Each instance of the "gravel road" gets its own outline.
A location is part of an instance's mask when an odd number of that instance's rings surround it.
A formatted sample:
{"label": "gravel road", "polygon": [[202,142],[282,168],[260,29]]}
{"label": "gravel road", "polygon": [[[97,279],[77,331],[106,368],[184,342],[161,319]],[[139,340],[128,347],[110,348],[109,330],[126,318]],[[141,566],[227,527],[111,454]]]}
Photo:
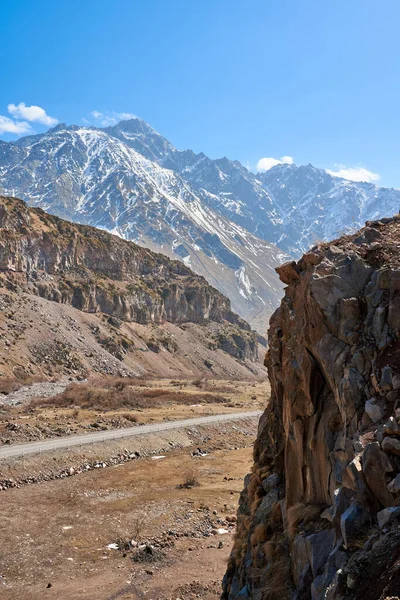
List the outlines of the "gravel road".
{"label": "gravel road", "polygon": [[82,445],[103,442],[123,438],[127,438],[135,436],[173,429],[184,428],[211,423],[229,421],[260,416],[262,414],[259,410],[258,411],[246,412],[218,415],[166,422],[120,429],[116,429],[90,434],[64,437],[22,444],[18,444],[10,446],[6,445],[0,448],[0,459],[3,459],[48,451]]}

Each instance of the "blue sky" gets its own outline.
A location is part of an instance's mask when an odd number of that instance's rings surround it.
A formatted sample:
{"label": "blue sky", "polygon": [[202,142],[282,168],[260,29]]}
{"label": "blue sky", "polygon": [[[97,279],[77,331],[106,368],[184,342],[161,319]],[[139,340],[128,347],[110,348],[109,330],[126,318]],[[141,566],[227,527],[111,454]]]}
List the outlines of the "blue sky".
{"label": "blue sky", "polygon": [[[0,50],[1,78],[0,97],[0,138],[8,140],[17,138],[5,129],[44,131],[55,119],[69,124],[100,123],[92,114],[95,110],[106,115],[132,113],[143,118],[179,148],[205,152],[212,157],[228,156],[254,168],[261,159],[292,157],[297,164],[309,163],[357,177],[363,167],[362,176],[383,185],[400,187],[399,158],[400,122],[400,46],[398,42],[399,0],[332,0],[326,3],[319,0],[97,0],[2,0],[0,8],[2,35]],[[44,108],[45,115],[36,109],[26,110],[31,106]],[[261,163],[266,169],[272,162],[267,160]]]}

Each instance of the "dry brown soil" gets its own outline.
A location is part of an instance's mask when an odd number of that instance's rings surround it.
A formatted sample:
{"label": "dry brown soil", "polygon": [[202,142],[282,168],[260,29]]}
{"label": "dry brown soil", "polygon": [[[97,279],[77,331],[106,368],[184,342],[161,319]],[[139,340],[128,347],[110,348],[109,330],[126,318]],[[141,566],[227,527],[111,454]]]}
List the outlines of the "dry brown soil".
{"label": "dry brown soil", "polygon": [[[221,582],[232,542],[234,526],[228,522],[235,513],[244,475],[249,471],[252,461],[251,447],[257,425],[254,421],[241,436],[236,429],[224,427],[219,434],[215,427],[209,432],[213,438],[211,447],[218,448],[202,458],[192,458],[189,447],[171,450],[162,460],[148,458],[80,474],[69,478],[10,489],[0,494],[0,576],[0,597],[5,600],[40,600],[44,599],[81,600],[119,600],[138,599],[169,600],[198,598],[213,600],[219,598]],[[136,551],[108,549],[108,544],[125,542],[134,537],[140,543],[147,542],[155,546],[154,563],[134,563],[132,558]],[[179,487],[189,474],[201,484],[188,489]],[[230,531],[226,534],[210,533],[221,527]]]}

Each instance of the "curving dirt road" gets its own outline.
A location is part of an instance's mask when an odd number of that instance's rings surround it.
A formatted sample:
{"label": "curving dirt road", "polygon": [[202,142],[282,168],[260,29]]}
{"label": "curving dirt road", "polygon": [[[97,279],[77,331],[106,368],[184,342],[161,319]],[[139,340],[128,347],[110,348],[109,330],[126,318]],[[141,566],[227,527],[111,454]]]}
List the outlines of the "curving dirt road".
{"label": "curving dirt road", "polygon": [[261,411],[251,411],[238,413],[218,415],[160,423],[133,427],[122,429],[116,429],[90,434],[63,437],[52,439],[9,446],[3,446],[0,450],[0,459],[15,457],[38,453],[87,444],[98,443],[121,438],[130,437],[171,429],[175,429],[200,425],[208,423],[229,421],[260,416]]}

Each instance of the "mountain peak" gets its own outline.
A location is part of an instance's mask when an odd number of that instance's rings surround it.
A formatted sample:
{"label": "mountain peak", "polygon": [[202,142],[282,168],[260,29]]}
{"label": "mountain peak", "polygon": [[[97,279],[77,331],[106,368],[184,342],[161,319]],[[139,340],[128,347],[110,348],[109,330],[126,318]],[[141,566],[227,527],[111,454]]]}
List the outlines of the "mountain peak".
{"label": "mountain peak", "polygon": [[310,165],[279,164],[264,173],[250,173],[239,161],[223,158],[215,160],[191,150],[179,151],[141,118],[131,118],[107,128],[59,124],[47,133],[23,138],[13,144],[1,143],[0,162],[0,186],[5,193],[16,195],[61,217],[103,228],[181,261],[203,276],[231,299],[235,310],[264,333],[268,317],[281,294],[281,285],[273,268],[289,254],[297,256],[320,240],[334,239],[345,227],[356,228],[368,220],[396,213],[400,204],[400,191],[342,180]]}
{"label": "mountain peak", "polygon": [[174,152],[175,148],[162,136],[145,121],[137,117],[121,121],[115,125],[101,129],[108,134],[119,139],[138,152],[150,160],[159,162],[166,158],[167,155]]}
{"label": "mountain peak", "polygon": [[134,133],[137,132],[144,133],[148,132],[157,133],[147,122],[142,119],[138,117],[130,117],[132,118],[122,120],[114,125],[103,128],[105,131],[109,131],[116,130],[125,131]]}
{"label": "mountain peak", "polygon": [[55,133],[59,131],[67,129],[67,124],[65,123],[58,123],[58,124],[53,127],[52,127],[49,129],[48,129],[47,133]]}

